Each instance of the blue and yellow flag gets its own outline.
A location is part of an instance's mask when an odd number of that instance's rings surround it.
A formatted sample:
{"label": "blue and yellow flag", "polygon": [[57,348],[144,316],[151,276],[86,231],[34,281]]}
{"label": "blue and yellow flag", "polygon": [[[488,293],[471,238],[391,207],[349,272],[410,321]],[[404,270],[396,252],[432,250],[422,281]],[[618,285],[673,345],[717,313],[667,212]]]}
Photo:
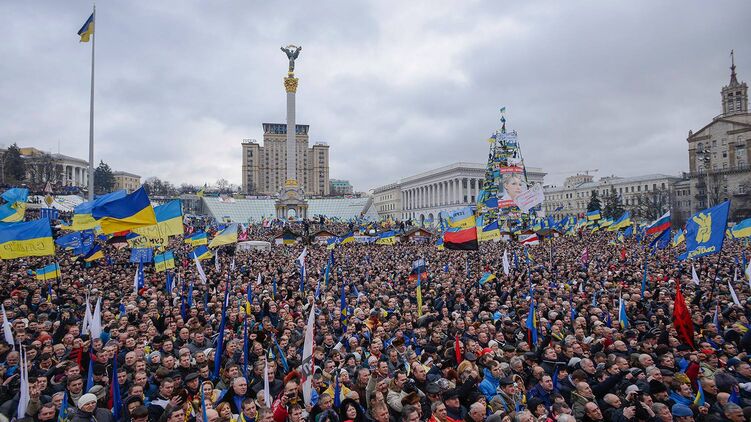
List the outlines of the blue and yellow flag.
{"label": "blue and yellow flag", "polygon": [[728,200],[711,208],[700,211],[691,217],[686,224],[686,243],[687,257],[689,259],[720,252],[722,248],[724,240],[730,203]]}
{"label": "blue and yellow flag", "polygon": [[118,199],[100,206],[95,206],[92,210],[92,216],[99,221],[103,233],[110,234],[157,224],[156,215],[145,190],[142,186],[134,192],[120,199]]}
{"label": "blue and yellow flag", "polygon": [[348,243],[353,242],[355,241],[354,237],[353,232],[349,232],[340,238],[340,244],[344,244]]}
{"label": "blue and yellow flag", "polygon": [[190,244],[191,246],[206,245],[208,244],[208,238],[206,233],[202,231],[199,231],[190,236],[185,238],[184,242]]}
{"label": "blue and yellow flag", "polygon": [[210,248],[214,248],[220,246],[230,244],[237,243],[238,239],[238,223],[232,223],[219,233],[213,238],[209,245]]}
{"label": "blue and yellow flag", "polygon": [[156,254],[154,258],[155,267],[156,271],[160,272],[164,272],[168,269],[174,269],[175,265],[174,256],[172,251],[167,251],[162,254]]}
{"label": "blue and yellow flag", "polygon": [[751,217],[750,219],[746,219],[734,225],[731,230],[731,233],[734,238],[742,238],[751,236]]}
{"label": "blue and yellow flag", "polygon": [[49,219],[41,219],[28,222],[10,223],[0,226],[0,259],[10,259],[31,256],[43,256],[54,255],[55,250],[51,230]]}
{"label": "blue and yellow flag", "polygon": [[206,245],[201,245],[194,249],[192,256],[194,256],[199,260],[203,260],[212,258],[213,256]]}
{"label": "blue and yellow flag", "polygon": [[92,13],[78,32],[77,34],[80,36],[80,42],[89,42],[91,37],[94,33],[94,13]]}
{"label": "blue and yellow flag", "polygon": [[394,245],[396,242],[396,236],[394,231],[387,231],[379,234],[379,236],[375,243],[381,245]]}
{"label": "blue and yellow flag", "polygon": [[496,279],[496,275],[490,272],[484,272],[482,276],[479,281],[479,285],[481,286],[488,282],[493,280]]}
{"label": "blue and yellow flag", "polygon": [[613,231],[617,230],[631,226],[632,223],[630,219],[630,214],[627,210],[619,219],[614,222],[608,227],[608,231]]}
{"label": "blue and yellow flag", "polygon": [[58,264],[57,263],[53,263],[39,269],[35,270],[35,275],[36,279],[41,280],[45,280],[57,278],[61,276]]}
{"label": "blue and yellow flag", "polygon": [[90,262],[95,261],[95,260],[104,258],[104,253],[100,245],[98,244],[94,244],[92,248],[84,255],[84,261],[86,262]]}
{"label": "blue and yellow flag", "polygon": [[672,246],[675,247],[681,244],[685,239],[685,235],[684,231],[679,229],[679,230],[675,235],[672,240]]}
{"label": "blue and yellow flag", "polygon": [[172,236],[183,235],[183,216],[181,202],[180,200],[174,200],[165,204],[154,207],[154,212],[158,224],[150,226],[137,228],[132,231],[151,239],[160,239]]}
{"label": "blue and yellow flag", "polygon": [[6,223],[19,222],[24,220],[26,207],[26,202],[15,202],[13,203],[7,203],[0,206],[0,221]]}
{"label": "blue and yellow flag", "polygon": [[335,236],[333,236],[327,239],[327,250],[332,250],[336,248],[336,246],[339,242],[339,238]]}
{"label": "blue and yellow flag", "polygon": [[496,240],[501,238],[501,236],[498,221],[496,220],[482,227],[478,227],[478,239],[480,242]]}
{"label": "blue and yellow flag", "polygon": [[630,325],[628,319],[626,311],[626,306],[621,296],[619,299],[619,322],[621,329],[628,329]]}
{"label": "blue and yellow flag", "polygon": [[80,231],[89,229],[93,229],[99,225],[95,218],[92,215],[93,208],[100,206],[119,199],[124,198],[128,193],[124,190],[119,190],[98,197],[93,200],[82,203],[75,207],[71,225],[63,226],[65,230]]}
{"label": "blue and yellow flag", "polygon": [[601,219],[601,217],[600,210],[596,210],[588,212],[587,211],[586,217],[588,221],[592,221]]}

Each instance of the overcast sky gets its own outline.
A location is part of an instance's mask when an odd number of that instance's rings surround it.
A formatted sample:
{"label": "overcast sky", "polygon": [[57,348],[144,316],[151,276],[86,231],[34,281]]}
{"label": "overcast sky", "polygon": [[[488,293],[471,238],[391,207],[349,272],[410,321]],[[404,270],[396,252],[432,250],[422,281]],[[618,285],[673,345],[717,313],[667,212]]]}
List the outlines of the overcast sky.
{"label": "overcast sky", "polygon": [[[485,162],[489,148],[485,140],[498,126],[498,108],[506,105],[509,129],[517,129],[527,166],[541,167],[550,174],[545,182],[556,184],[578,170],[599,169],[598,176],[655,173],[677,174],[688,169],[686,137],[689,129],[697,130],[721,112],[719,89],[729,81],[730,50],[735,48],[739,79],[751,82],[751,1],[711,1],[329,1],[301,2],[136,0],[99,2],[97,10],[95,117],[96,161],[104,160],[114,169],[163,178],[174,183],[210,184],[223,177],[238,185],[241,180],[241,140],[247,138],[262,139],[261,122],[285,122],[285,95],[282,82],[288,62],[278,47],[292,43],[304,46],[295,71],[300,80],[297,96],[297,123],[310,124],[311,140],[330,144],[330,177],[349,179],[357,190],[365,190],[456,161]],[[5,33],[0,48],[0,145],[28,146],[88,159],[90,44],[79,43],[76,32],[91,12],[91,2],[75,0],[17,1],[0,1],[0,25]]]}

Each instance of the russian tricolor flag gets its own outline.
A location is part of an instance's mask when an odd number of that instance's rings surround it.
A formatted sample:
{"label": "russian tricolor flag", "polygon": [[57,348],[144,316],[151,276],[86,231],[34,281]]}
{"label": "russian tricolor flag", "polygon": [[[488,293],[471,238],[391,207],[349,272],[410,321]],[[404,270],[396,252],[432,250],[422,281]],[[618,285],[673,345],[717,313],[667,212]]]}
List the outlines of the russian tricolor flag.
{"label": "russian tricolor flag", "polygon": [[649,234],[658,233],[669,229],[671,225],[670,211],[665,213],[665,214],[655,221],[646,229],[646,233]]}

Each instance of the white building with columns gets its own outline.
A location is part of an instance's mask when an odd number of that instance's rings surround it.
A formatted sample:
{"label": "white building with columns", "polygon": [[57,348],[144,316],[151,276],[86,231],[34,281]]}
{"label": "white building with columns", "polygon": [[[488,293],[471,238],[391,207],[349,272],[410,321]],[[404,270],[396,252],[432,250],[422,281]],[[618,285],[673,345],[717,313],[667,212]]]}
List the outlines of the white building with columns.
{"label": "white building with columns", "polygon": [[[475,203],[485,177],[486,164],[480,163],[457,162],[449,165],[401,179],[399,182],[373,189],[374,205],[382,218],[392,217],[404,220],[411,219],[418,221],[429,220],[437,221],[440,211],[455,209]],[[541,168],[526,167],[528,182],[543,184],[544,173]],[[398,198],[393,197],[398,193]]]}

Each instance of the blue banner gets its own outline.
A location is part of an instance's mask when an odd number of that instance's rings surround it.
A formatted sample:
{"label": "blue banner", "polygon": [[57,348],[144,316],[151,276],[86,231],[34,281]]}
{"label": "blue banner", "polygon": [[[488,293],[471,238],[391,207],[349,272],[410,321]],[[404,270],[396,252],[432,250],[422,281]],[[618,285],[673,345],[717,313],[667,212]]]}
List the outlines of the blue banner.
{"label": "blue banner", "polygon": [[133,248],[131,251],[130,263],[138,263],[140,262],[149,263],[153,261],[153,248]]}
{"label": "blue banner", "polygon": [[730,203],[728,200],[718,205],[698,212],[689,219],[686,224],[686,242],[687,258],[694,258],[720,252],[723,245]]}

